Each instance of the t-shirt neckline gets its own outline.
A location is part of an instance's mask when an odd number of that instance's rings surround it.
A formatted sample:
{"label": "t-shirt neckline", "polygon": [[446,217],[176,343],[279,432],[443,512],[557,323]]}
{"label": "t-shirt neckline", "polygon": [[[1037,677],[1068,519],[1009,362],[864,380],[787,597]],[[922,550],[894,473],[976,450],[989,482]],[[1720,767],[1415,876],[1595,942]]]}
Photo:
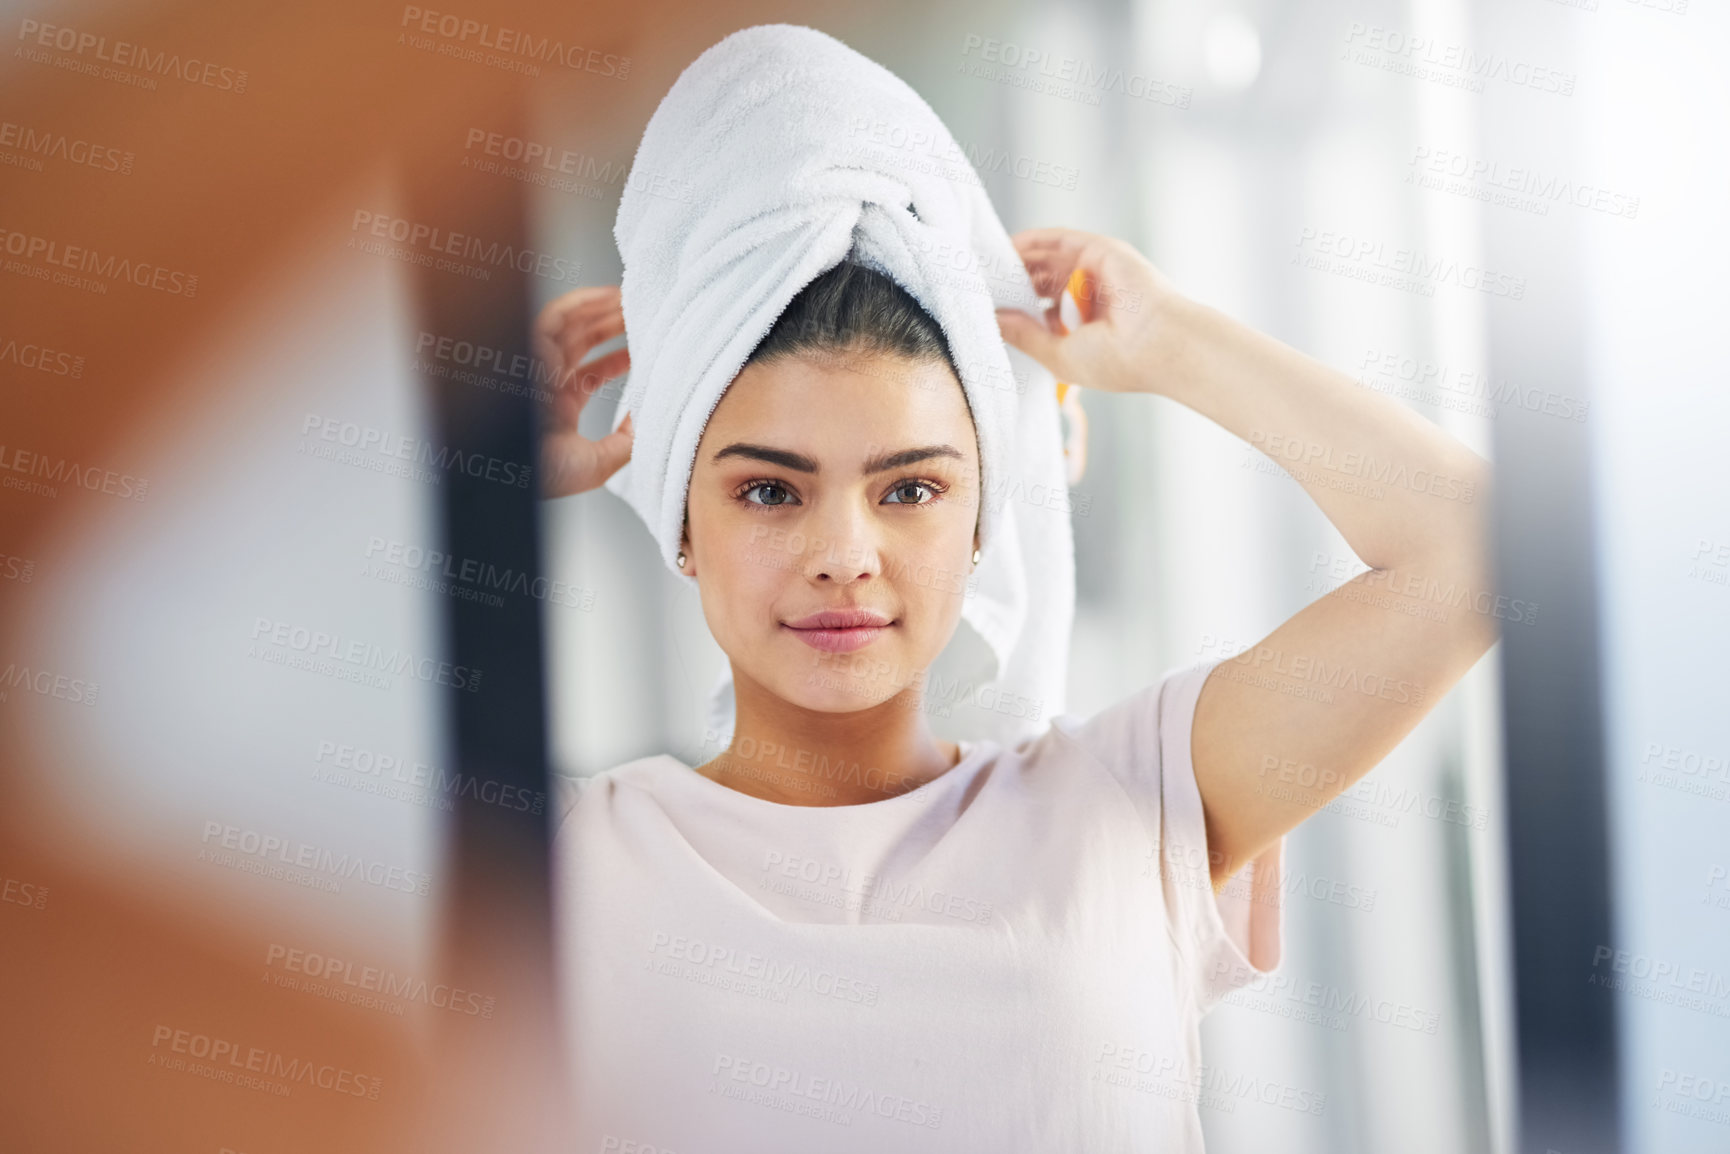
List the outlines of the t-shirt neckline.
{"label": "t-shirt neckline", "polygon": [[671,754],[661,754],[656,760],[665,772],[657,775],[677,787],[728,799],[725,803],[765,813],[780,812],[816,813],[823,812],[858,813],[880,813],[915,799],[926,799],[947,784],[969,777],[989,760],[988,754],[996,744],[988,739],[957,739],[961,754],[957,763],[930,781],[904,793],[874,801],[837,805],[804,805],[776,801],[747,794],[709,778]]}

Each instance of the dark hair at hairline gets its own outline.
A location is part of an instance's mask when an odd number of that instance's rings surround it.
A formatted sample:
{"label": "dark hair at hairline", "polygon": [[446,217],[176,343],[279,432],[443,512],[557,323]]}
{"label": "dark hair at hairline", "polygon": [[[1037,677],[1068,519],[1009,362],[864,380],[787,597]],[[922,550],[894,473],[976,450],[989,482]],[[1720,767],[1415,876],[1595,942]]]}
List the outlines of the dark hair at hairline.
{"label": "dark hair at hairline", "polygon": [[747,359],[746,364],[771,361],[808,353],[846,354],[860,352],[895,355],[919,362],[934,361],[946,364],[959,380],[945,335],[937,323],[906,290],[889,277],[852,260],[844,260],[809,283],[795,297]]}

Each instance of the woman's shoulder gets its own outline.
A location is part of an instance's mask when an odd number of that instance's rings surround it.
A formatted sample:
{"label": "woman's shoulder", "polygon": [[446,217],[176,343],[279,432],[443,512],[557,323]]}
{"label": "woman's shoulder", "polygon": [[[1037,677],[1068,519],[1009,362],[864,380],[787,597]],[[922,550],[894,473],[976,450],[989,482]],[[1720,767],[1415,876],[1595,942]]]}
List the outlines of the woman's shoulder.
{"label": "woman's shoulder", "polygon": [[669,763],[675,766],[684,765],[669,754],[658,754],[636,759],[597,773],[581,775],[552,773],[550,794],[553,802],[555,836],[583,798],[603,795],[620,786],[636,783],[666,768]]}
{"label": "woman's shoulder", "polygon": [[1158,772],[1164,754],[1175,754],[1187,764],[1190,725],[1199,691],[1217,662],[1208,660],[1169,670],[1163,677],[1122,697],[1089,716],[1062,714],[1053,720],[1049,734],[1058,735],[1065,746],[1077,746],[1116,774],[1138,776]]}

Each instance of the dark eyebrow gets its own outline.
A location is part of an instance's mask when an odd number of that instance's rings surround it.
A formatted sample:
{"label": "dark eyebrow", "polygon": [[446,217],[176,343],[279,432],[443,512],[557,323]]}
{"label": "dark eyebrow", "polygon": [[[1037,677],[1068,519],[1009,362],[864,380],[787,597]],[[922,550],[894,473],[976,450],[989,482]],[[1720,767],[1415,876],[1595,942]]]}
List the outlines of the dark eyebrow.
{"label": "dark eyebrow", "polygon": [[902,467],[936,457],[951,457],[959,460],[964,459],[962,453],[950,445],[942,444],[909,449],[894,453],[879,456],[866,462],[863,470],[868,474],[881,472]]}
{"label": "dark eyebrow", "polygon": [[[812,474],[819,473],[818,463],[810,457],[795,452],[742,442],[735,442],[718,451],[711,459],[716,462],[728,457],[740,457],[765,461],[796,471]],[[962,453],[950,445],[942,444],[908,449],[878,456],[866,462],[863,472],[870,474],[891,470],[936,457],[951,457],[959,460],[964,459]]]}
{"label": "dark eyebrow", "polygon": [[818,463],[811,458],[794,452],[741,442],[736,442],[720,450],[712,457],[712,461],[719,461],[728,457],[741,457],[765,461],[796,471],[813,474],[818,473]]}

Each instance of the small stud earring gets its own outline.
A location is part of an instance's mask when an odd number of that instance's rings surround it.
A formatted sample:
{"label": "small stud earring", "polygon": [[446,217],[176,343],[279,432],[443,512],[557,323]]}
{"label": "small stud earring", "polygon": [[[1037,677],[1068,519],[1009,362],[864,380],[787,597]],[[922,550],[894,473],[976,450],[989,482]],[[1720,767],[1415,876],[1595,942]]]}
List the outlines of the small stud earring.
{"label": "small stud earring", "polygon": [[981,550],[977,547],[973,550],[972,557],[972,561],[974,565],[978,564],[981,558]]}
{"label": "small stud earring", "polygon": [[677,554],[676,561],[679,568],[682,569],[686,566],[686,555],[682,550]]}

